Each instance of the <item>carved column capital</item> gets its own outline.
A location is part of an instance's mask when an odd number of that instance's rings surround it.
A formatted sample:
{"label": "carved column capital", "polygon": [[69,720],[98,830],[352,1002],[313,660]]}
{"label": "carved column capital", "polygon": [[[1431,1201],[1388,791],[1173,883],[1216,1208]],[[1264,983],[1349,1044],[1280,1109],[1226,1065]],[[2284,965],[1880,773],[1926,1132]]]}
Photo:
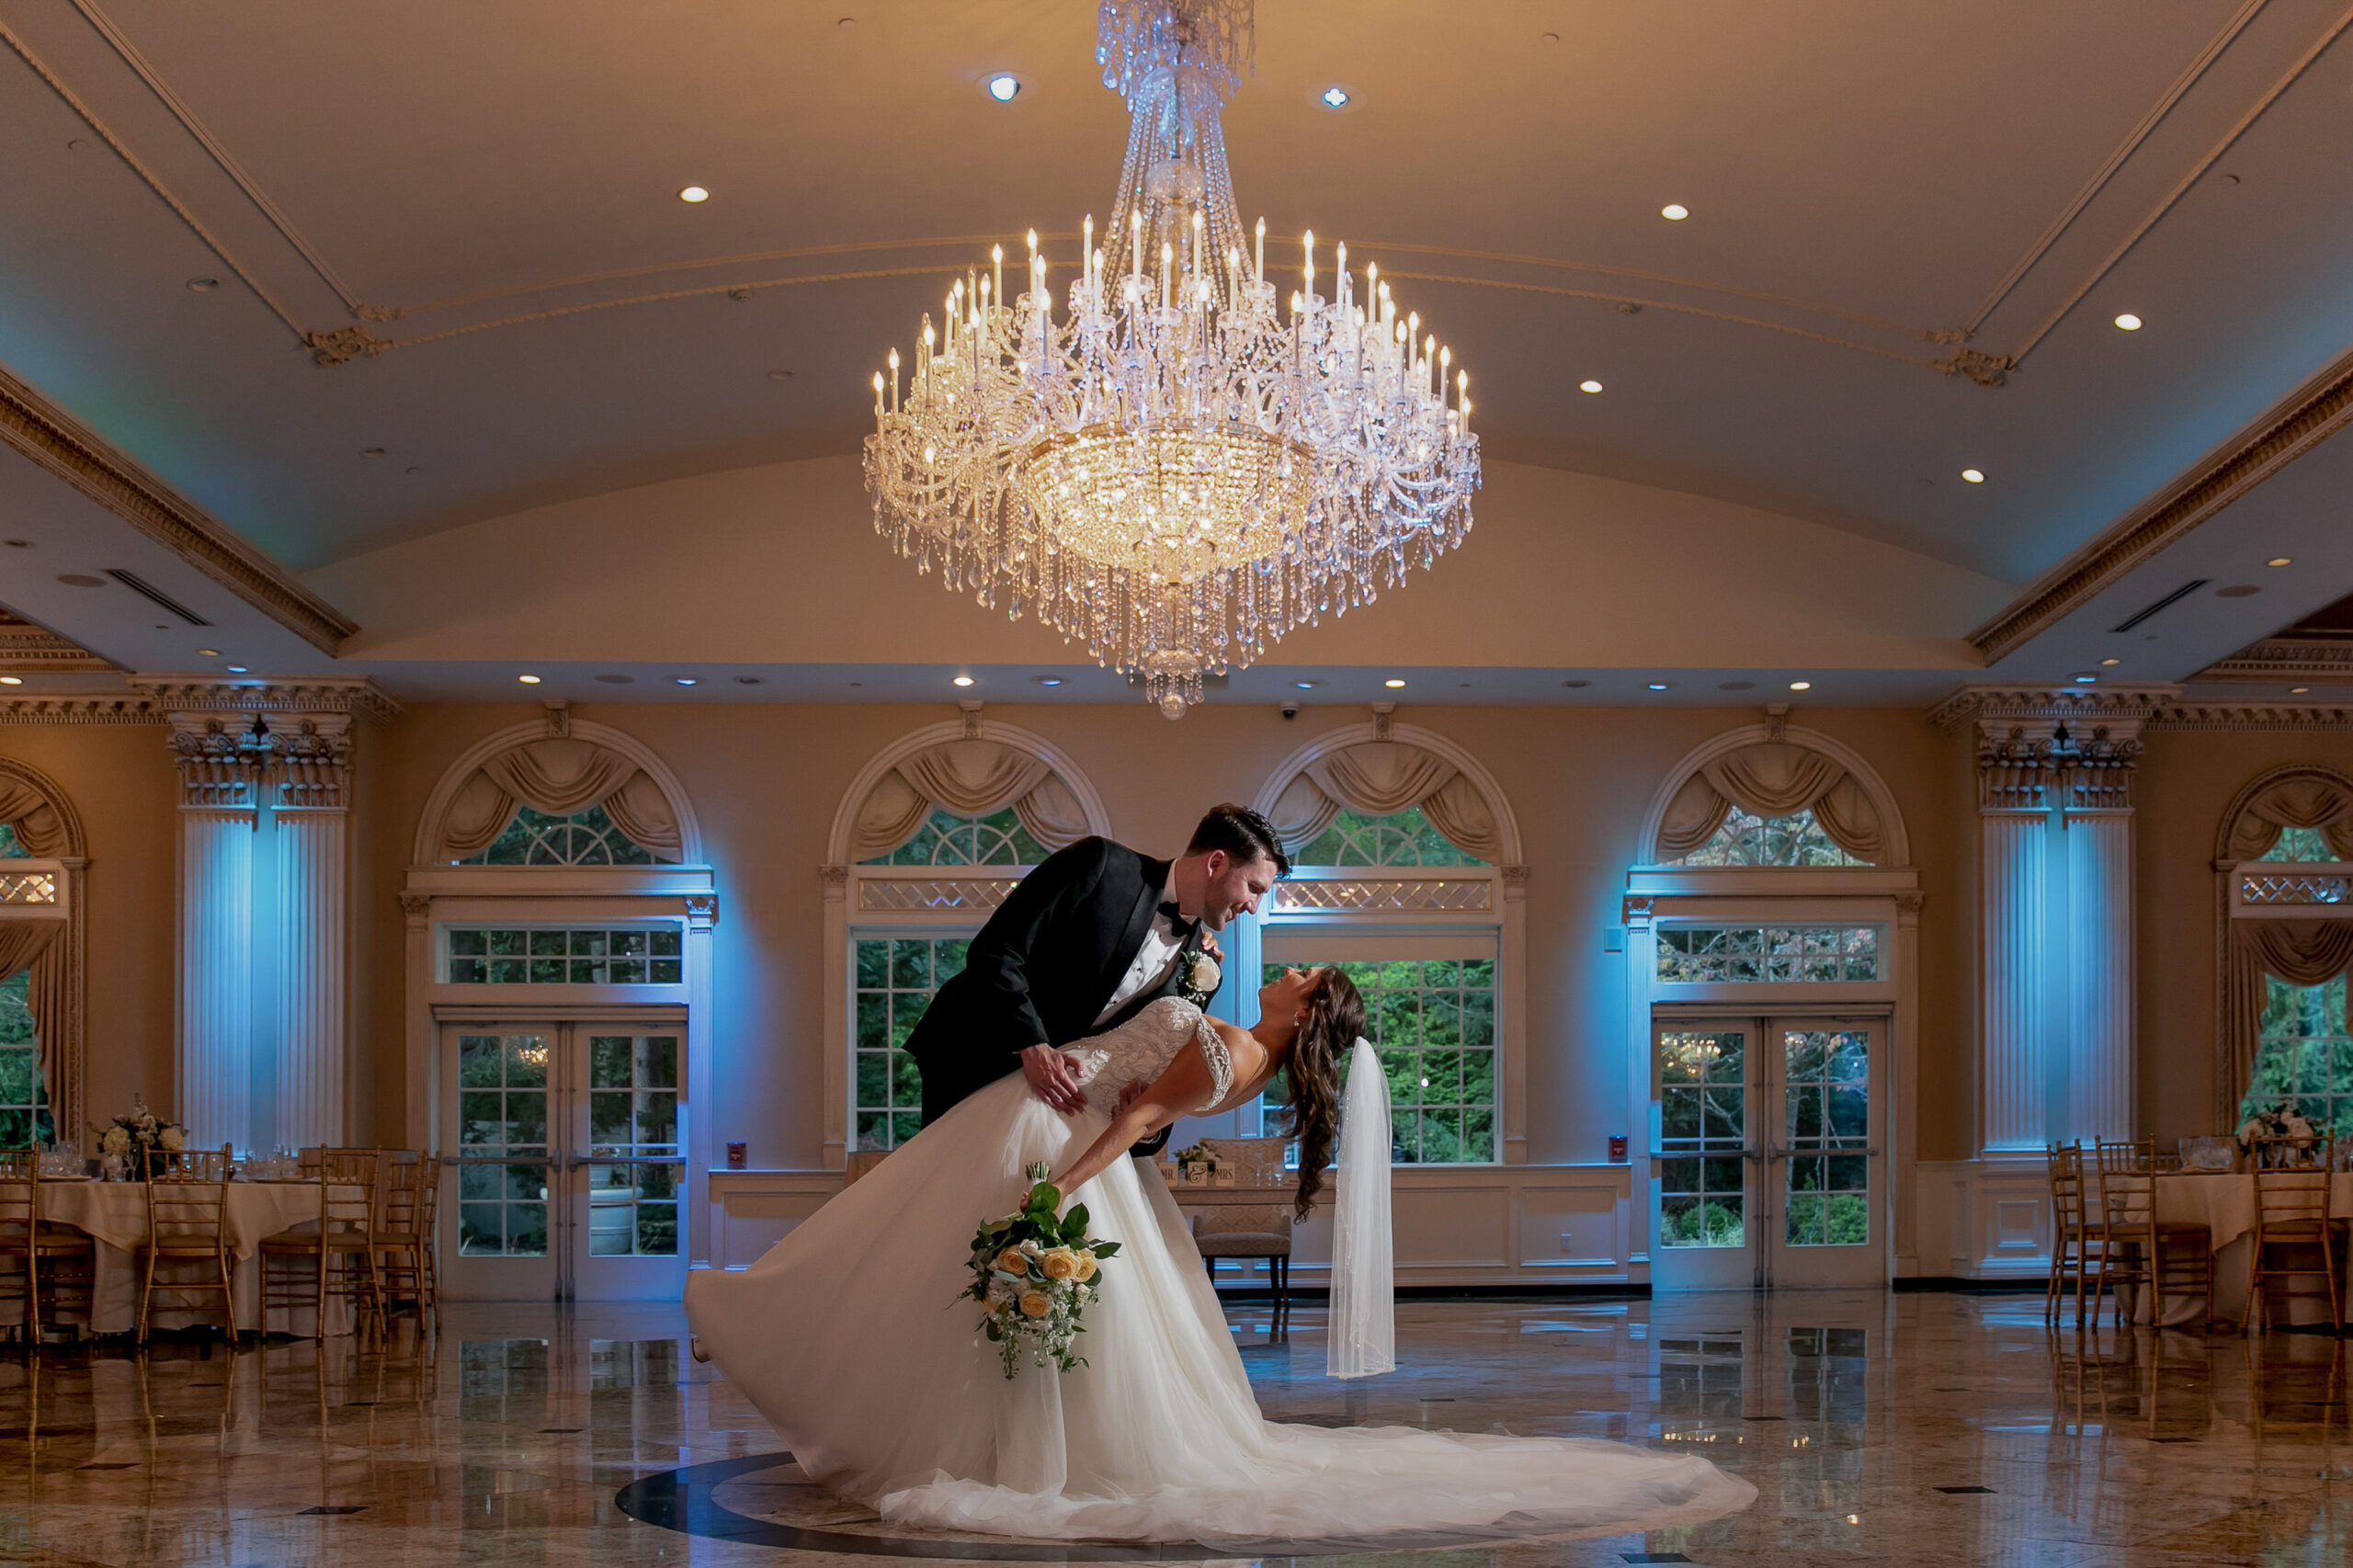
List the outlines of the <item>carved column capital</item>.
{"label": "carved column capital", "polygon": [[825,901],[832,903],[842,902],[846,896],[846,890],[851,869],[846,865],[825,865],[818,868]]}
{"label": "carved column capital", "polygon": [[718,900],[716,893],[695,893],[683,896],[682,900],[690,929],[707,932],[716,925]]}
{"label": "carved column capital", "polygon": [[1529,867],[1523,865],[1502,865],[1501,869],[1504,896],[1506,902],[1521,902],[1525,900]]}
{"label": "carved column capital", "polygon": [[2132,777],[2143,750],[2139,720],[2098,723],[2086,735],[2072,735],[2063,804],[2069,812],[2131,810]]}
{"label": "carved column capital", "polygon": [[1980,811],[2040,811],[2047,809],[2050,795],[2056,786],[2058,722],[2054,719],[1980,718],[1976,756]]}
{"label": "carved column capital", "polygon": [[429,916],[434,895],[424,892],[403,891],[397,896],[408,926],[412,928],[421,927]]}
{"label": "carved column capital", "polygon": [[281,809],[343,811],[348,808],[352,719],[347,713],[283,717],[267,736],[275,761],[276,806]]}
{"label": "carved column capital", "polygon": [[251,811],[257,807],[260,780],[269,763],[271,736],[245,715],[237,713],[175,711],[169,717],[171,731],[167,743],[178,764],[181,808]]}
{"label": "carved column capital", "polygon": [[1639,928],[1647,927],[1650,924],[1655,901],[1654,895],[1641,894],[1628,894],[1621,898],[1621,922],[1631,927]]}

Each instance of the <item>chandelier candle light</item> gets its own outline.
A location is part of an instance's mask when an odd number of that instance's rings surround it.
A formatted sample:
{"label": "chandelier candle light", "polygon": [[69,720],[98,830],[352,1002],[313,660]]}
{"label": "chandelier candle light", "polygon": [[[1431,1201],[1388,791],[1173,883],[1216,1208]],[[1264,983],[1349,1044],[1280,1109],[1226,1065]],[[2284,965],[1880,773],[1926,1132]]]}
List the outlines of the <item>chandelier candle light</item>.
{"label": "chandelier candle light", "polygon": [[1252,62],[1252,0],[1104,0],[1096,55],[1132,116],[1119,195],[1106,232],[1086,219],[1079,264],[1057,322],[1046,261],[1031,231],[1025,292],[1006,298],[1003,250],[949,289],[938,328],[926,314],[909,376],[894,348],[873,383],[878,430],[865,441],[864,467],[879,530],[922,570],[1017,619],[1026,609],[1110,666],[1142,676],[1148,696],[1173,720],[1201,699],[1203,675],[1250,664],[1288,630],[1367,603],[1463,540],[1480,472],[1466,375],[1369,265],[1352,276],[1344,244],[1323,274],[1308,231],[1286,314],[1267,266],[1265,221],[1245,235],[1233,199],[1220,114]]}

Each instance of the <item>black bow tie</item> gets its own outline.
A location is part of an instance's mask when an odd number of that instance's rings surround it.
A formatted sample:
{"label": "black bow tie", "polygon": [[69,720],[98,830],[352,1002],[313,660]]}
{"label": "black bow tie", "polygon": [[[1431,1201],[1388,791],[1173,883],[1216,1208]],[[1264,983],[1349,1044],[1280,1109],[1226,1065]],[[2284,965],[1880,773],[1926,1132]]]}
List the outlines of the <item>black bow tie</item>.
{"label": "black bow tie", "polygon": [[1175,928],[1181,932],[1189,932],[1198,923],[1182,915],[1178,903],[1174,901],[1160,903],[1156,907],[1156,913],[1168,920]]}

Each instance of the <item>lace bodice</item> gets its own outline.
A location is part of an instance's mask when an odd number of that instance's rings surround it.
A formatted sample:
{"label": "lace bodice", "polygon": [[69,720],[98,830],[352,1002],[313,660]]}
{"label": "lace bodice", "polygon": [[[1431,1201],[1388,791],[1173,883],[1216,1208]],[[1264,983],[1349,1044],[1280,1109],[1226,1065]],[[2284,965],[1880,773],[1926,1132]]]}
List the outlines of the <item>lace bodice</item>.
{"label": "lace bodice", "polygon": [[1233,1085],[1233,1065],[1222,1037],[1198,1006],[1178,997],[1163,997],[1150,1004],[1122,1026],[1064,1048],[1076,1063],[1076,1075],[1089,1104],[1109,1115],[1115,1114],[1129,1085],[1156,1080],[1187,1045],[1197,1041],[1214,1082],[1212,1093],[1198,1110],[1222,1099]]}

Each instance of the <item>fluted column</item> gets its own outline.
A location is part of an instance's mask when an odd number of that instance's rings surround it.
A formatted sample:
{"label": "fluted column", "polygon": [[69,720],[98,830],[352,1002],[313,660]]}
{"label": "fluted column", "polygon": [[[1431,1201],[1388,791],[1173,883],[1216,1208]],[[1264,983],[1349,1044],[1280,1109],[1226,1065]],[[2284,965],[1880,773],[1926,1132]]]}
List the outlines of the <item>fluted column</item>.
{"label": "fluted column", "polygon": [[2066,1109],[2057,1136],[2072,1139],[2130,1138],[2136,1128],[2131,779],[2140,751],[2139,722],[2126,719],[2100,724],[2074,741],[2063,794],[2062,835],[2066,869],[2068,1031],[2065,1056]]}
{"label": "fluted column", "polygon": [[179,904],[176,1061],[177,1096],[168,1109],[186,1127],[191,1145],[251,1144],[253,873],[258,781],[267,744],[243,729],[239,715],[174,713],[172,742],[180,774]]}
{"label": "fluted column", "polygon": [[283,721],[272,737],[277,762],[274,794],[278,962],[276,966],[277,1113],[276,1142],[290,1146],[338,1145],[347,1141],[347,825],[351,721],[347,714]]}
{"label": "fluted column", "polygon": [[2055,724],[2006,722],[1981,725],[1978,752],[1981,861],[1980,888],[1981,1151],[1995,1152],[2037,1149],[2043,1143],[2052,1085],[2045,976],[2049,957],[2048,784]]}

